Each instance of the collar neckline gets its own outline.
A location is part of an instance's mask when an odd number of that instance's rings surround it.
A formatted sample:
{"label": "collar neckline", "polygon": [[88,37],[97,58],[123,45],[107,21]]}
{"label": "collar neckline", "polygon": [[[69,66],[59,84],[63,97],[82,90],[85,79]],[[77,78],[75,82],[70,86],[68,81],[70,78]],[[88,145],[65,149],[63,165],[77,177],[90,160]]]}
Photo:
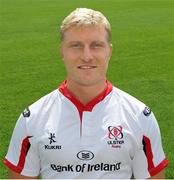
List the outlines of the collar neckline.
{"label": "collar neckline", "polygon": [[97,104],[105,98],[112,90],[112,84],[108,81],[106,79],[106,88],[99,94],[93,99],[88,103],[85,105],[80,102],[76,97],[74,97],[67,87],[67,80],[65,80],[59,87],[59,91],[75,105],[80,112],[87,111],[92,111],[92,110],[96,104]]}

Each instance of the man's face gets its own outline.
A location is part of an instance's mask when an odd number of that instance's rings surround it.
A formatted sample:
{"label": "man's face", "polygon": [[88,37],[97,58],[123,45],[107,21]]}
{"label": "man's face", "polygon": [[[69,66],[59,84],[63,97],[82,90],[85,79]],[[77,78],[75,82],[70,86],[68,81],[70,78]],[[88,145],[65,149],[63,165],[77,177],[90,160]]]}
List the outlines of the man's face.
{"label": "man's face", "polygon": [[61,44],[60,52],[63,60],[64,61],[67,72],[67,79],[68,81],[72,81],[81,85],[91,86],[106,80],[106,74],[110,57],[112,53],[112,45],[108,42],[107,38],[107,32],[103,26],[98,26],[90,27],[72,27],[65,31],[64,36],[64,38]]}

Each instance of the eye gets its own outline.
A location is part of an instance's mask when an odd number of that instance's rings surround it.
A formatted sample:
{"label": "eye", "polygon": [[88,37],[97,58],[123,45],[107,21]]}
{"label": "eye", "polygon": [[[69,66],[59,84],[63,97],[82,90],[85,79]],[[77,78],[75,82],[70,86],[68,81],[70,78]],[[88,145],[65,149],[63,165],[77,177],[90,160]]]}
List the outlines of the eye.
{"label": "eye", "polygon": [[82,48],[82,45],[79,43],[74,43],[69,46],[72,48]]}
{"label": "eye", "polygon": [[103,47],[103,44],[101,43],[94,42],[96,43],[92,43],[91,46],[93,48],[99,48]]}

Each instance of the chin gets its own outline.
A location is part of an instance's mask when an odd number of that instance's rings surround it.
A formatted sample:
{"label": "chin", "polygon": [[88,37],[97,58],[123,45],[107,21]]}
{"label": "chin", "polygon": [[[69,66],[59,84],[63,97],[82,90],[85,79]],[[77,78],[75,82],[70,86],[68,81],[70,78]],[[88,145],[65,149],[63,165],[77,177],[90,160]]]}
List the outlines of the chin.
{"label": "chin", "polygon": [[105,81],[105,79],[101,80],[102,79],[98,80],[92,80],[86,79],[84,78],[83,80],[78,82],[78,84],[85,86],[93,86],[98,84],[102,82],[103,81]]}

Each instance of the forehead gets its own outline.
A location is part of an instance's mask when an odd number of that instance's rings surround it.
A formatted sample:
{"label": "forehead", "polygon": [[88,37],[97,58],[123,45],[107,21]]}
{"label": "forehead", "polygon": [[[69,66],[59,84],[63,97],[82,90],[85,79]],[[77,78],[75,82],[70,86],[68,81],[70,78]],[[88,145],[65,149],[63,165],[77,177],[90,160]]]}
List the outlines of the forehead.
{"label": "forehead", "polygon": [[77,27],[79,26],[74,26],[72,27],[71,27],[64,32],[64,36],[63,41],[107,41],[108,34],[107,33],[106,29],[102,26],[83,26]]}

